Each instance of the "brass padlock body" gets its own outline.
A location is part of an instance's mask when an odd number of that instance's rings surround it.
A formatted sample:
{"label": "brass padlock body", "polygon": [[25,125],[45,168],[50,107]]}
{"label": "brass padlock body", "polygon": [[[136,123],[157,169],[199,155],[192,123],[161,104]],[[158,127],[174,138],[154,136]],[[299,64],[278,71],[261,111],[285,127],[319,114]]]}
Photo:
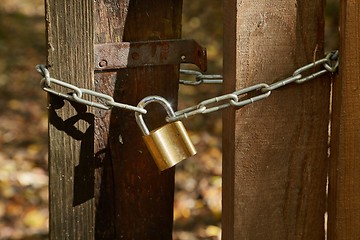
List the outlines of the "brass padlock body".
{"label": "brass padlock body", "polygon": [[171,167],[183,160],[196,154],[196,150],[190,139],[184,126],[180,120],[175,122],[169,123],[161,127],[151,131],[149,135],[144,135],[143,138],[146,144],[149,151],[153,157],[159,169],[162,171]]}

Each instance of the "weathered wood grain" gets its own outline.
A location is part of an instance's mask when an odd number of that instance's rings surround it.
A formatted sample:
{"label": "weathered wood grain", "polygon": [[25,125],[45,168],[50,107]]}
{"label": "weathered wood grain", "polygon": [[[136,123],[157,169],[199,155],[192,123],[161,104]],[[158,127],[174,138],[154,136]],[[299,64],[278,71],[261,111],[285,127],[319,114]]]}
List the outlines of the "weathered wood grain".
{"label": "weathered wood grain", "polygon": [[[163,172],[159,172],[142,139],[140,130],[136,124],[133,112],[129,112],[113,108],[112,113],[96,110],[95,150],[99,167],[96,174],[97,182],[96,239],[172,239],[173,202],[174,186],[174,168]],[[181,22],[182,0],[133,1],[117,0],[107,1],[101,0],[95,2],[95,43],[144,41],[148,40],[177,39],[181,37]],[[178,80],[178,65],[168,65],[166,66],[142,67],[122,70],[115,72],[96,72],[95,77],[96,89],[101,92],[112,95],[116,101],[136,105],[144,97],[150,95],[161,95],[170,101],[175,108],[177,104]],[[159,126],[165,123],[165,113],[160,105],[152,104],[146,108],[150,110],[145,118],[150,127]]]}
{"label": "weathered wood grain", "polygon": [[359,55],[360,49],[360,2],[355,0],[341,1],[340,22],[340,62],[339,77],[334,81],[333,102],[332,127],[331,148],[331,155],[329,181],[329,210],[328,239],[336,239],[347,240],[360,238],[360,135],[360,59]]}
{"label": "weathered wood grain", "polygon": [[[93,157],[94,115],[84,106],[64,101],[49,94],[49,157],[50,185],[50,239],[94,239],[94,228],[95,220],[93,212],[94,204],[94,164]],[[64,1],[46,0],[46,13],[48,44],[48,63],[52,77],[92,90],[93,86],[92,78],[93,74],[93,28],[92,24],[93,0],[87,0],[82,1],[70,0]],[[70,92],[70,89],[57,89]]]}
{"label": "weathered wood grain", "polygon": [[[82,105],[67,102],[53,96],[49,96],[49,120],[50,218],[50,239],[172,239],[174,169],[161,173],[157,169],[142,140],[140,131],[136,125],[133,113],[115,109],[110,112],[90,109]],[[99,72],[94,75],[93,43],[101,43],[127,41],[138,41],[180,38],[182,0],[169,1],[161,0],[149,3],[142,1],[59,1],[47,0],[46,4],[49,54],[48,62],[52,76],[84,88],[93,89],[112,95],[118,101],[136,105],[140,99],[148,95],[162,95],[171,101],[175,108],[177,102],[178,80],[178,66],[145,67],[121,70],[117,72]],[[164,123],[165,112],[158,106],[150,106],[150,115],[146,118],[150,127],[158,126]]]}
{"label": "weathered wood grain", "polygon": [[[231,110],[224,112],[223,159],[223,239],[324,239],[324,217],[326,201],[325,189],[326,185],[330,83],[328,78],[322,78],[300,85],[292,85],[274,92],[268,99],[253,104],[235,112]],[[224,67],[225,93],[261,82],[271,83],[290,75],[297,68],[323,56],[324,0],[285,1],[279,0],[271,1],[259,0],[253,1],[232,0],[224,2],[224,32],[225,36]]]}

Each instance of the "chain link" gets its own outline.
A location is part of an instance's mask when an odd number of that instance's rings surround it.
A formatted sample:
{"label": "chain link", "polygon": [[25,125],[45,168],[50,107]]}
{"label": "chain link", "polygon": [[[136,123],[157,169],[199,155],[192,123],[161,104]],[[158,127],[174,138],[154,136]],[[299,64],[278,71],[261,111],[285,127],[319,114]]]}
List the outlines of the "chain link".
{"label": "chain link", "polygon": [[[226,94],[205,100],[194,106],[189,107],[179,111],[175,112],[175,116],[166,118],[168,122],[171,122],[187,118],[199,114],[207,114],[227,108],[231,106],[240,108],[255,102],[269,97],[273,90],[280,88],[292,83],[296,83],[300,84],[318,77],[328,72],[333,73],[337,71],[339,64],[339,55],[337,50],[329,53],[323,58],[301,67],[294,71],[292,76],[286,78],[271,84],[261,83]],[[37,65],[36,69],[43,77],[41,84],[42,89],[47,92],[63,98],[93,107],[108,110],[114,107],[136,112],[146,115],[147,111],[143,108],[121,103],[115,102],[111,96],[86,89],[80,88],[68,83],[52,78],[47,68],[43,65]],[[185,80],[180,80],[180,83],[188,85],[198,85],[203,83],[210,84],[218,84],[223,82],[222,75],[205,75],[200,72],[192,70],[185,70],[181,69],[180,74],[190,75],[195,77],[195,81]],[[71,90],[71,93],[65,93],[54,90],[50,85],[57,85],[63,88]],[[84,94],[95,97],[98,101],[96,102],[83,99]],[[319,66],[323,67],[316,72],[306,75],[306,73]],[[99,103],[104,102],[105,104]]]}
{"label": "chain link", "polygon": [[[175,117],[168,117],[166,121],[171,122],[187,118],[199,114],[204,114],[218,111],[231,106],[238,108],[240,108],[255,102],[269,97],[273,90],[283,87],[293,82],[300,84],[320,76],[328,72],[335,73],[339,65],[339,60],[338,51],[334,51],[329,53],[323,58],[299,68],[289,77],[269,85],[265,83],[258,84],[227,94],[205,100],[194,106],[175,112]],[[314,73],[304,74],[315,68],[322,65],[323,68]],[[196,77],[200,75],[195,71],[194,73]],[[251,95],[252,97],[246,98],[247,95]],[[190,85],[196,85],[195,83]],[[224,101],[228,101],[225,104]]]}
{"label": "chain link", "polygon": [[190,70],[180,69],[180,74],[184,75],[193,76],[195,77],[195,80],[185,80],[181,79],[180,78],[179,83],[185,85],[189,85],[196,86],[204,83],[205,84],[222,84],[223,82],[223,76],[221,75],[205,75],[198,71],[192,70]]}
{"label": "chain link", "polygon": [[[36,65],[36,70],[44,77],[41,81],[41,86],[43,90],[47,92],[66,99],[72,101],[76,102],[92,107],[94,107],[105,110],[109,110],[113,107],[115,107],[144,114],[148,112],[143,108],[141,108],[134,106],[122,103],[115,102],[111,96],[90,90],[89,89],[79,88],[73,85],[50,77],[50,74],[47,68],[43,65]],[[52,88],[51,85],[57,85],[63,88],[68,89],[73,91],[69,94],[57,91]],[[87,95],[95,97],[98,101],[96,102],[83,99],[83,95]],[[105,104],[100,103],[102,100]]]}

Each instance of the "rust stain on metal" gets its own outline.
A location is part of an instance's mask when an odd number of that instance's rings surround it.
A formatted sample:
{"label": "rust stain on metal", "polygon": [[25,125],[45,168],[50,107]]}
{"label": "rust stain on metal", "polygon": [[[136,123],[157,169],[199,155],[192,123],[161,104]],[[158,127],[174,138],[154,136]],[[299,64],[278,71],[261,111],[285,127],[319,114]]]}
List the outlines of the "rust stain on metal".
{"label": "rust stain on metal", "polygon": [[122,68],[127,68],[145,66],[162,65],[186,63],[191,63],[197,65],[202,71],[206,71],[207,67],[207,62],[206,49],[201,47],[195,40],[162,40],[160,41],[134,42],[95,44],[94,48],[95,56],[95,70],[114,70]]}
{"label": "rust stain on metal", "polygon": [[131,55],[133,60],[138,60],[140,57],[139,53],[137,52],[133,52]]}
{"label": "rust stain on metal", "polygon": [[170,52],[170,47],[168,43],[166,41],[165,43],[161,45],[161,51],[160,58],[161,60],[165,60],[167,59]]}

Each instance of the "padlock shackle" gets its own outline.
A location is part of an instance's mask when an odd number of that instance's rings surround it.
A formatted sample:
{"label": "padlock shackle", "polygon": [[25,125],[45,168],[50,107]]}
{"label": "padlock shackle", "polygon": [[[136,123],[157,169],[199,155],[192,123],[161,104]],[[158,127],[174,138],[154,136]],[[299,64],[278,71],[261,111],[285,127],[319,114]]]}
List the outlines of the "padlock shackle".
{"label": "padlock shackle", "polygon": [[[168,116],[170,117],[174,117],[176,116],[174,111],[172,108],[170,103],[164,98],[160,96],[154,96],[148,96],[144,98],[138,103],[137,107],[140,108],[144,108],[149,104],[154,102],[158,103],[162,105],[166,111]],[[135,118],[137,123],[141,130],[144,136],[145,135],[149,135],[151,133],[150,132],[146,125],[142,114],[138,112],[135,112]]]}

